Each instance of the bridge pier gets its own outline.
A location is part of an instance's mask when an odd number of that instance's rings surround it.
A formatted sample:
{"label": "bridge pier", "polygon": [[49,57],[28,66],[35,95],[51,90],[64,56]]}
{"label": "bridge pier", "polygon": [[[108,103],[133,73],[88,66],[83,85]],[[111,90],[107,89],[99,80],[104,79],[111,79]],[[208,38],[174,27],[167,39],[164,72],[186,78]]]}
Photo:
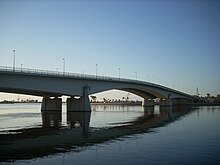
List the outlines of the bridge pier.
{"label": "bridge pier", "polygon": [[173,98],[172,101],[173,105],[177,106],[186,105],[190,104],[191,103],[189,99],[185,98]]}
{"label": "bridge pier", "polygon": [[153,99],[147,99],[145,97],[142,103],[142,106],[145,107],[154,106],[154,102]]}
{"label": "bridge pier", "polygon": [[57,97],[52,98],[54,99],[48,97],[44,97],[42,101],[41,110],[42,111],[61,111],[62,109],[62,99]]}
{"label": "bridge pier", "polygon": [[170,95],[169,93],[167,99],[164,99],[160,100],[160,106],[172,106],[173,105],[171,97],[171,93]]}
{"label": "bridge pier", "polygon": [[78,98],[78,99],[73,97],[69,98],[67,98],[67,109],[68,113],[70,111],[88,111],[90,112],[91,110],[90,103],[89,99],[88,94],[89,87],[87,85],[83,87],[83,97]]}
{"label": "bridge pier", "polygon": [[89,99],[88,90],[91,88],[87,85],[86,84],[83,88],[83,111],[87,111],[91,112],[90,100]]}
{"label": "bridge pier", "polygon": [[187,98],[171,98],[173,99],[169,98],[165,100],[161,100],[160,102],[160,106],[182,106],[191,104],[191,101]]}
{"label": "bridge pier", "polygon": [[77,98],[79,99],[72,97],[71,98],[67,98],[67,109],[68,113],[70,111],[82,111],[83,107],[82,109],[82,98]]}
{"label": "bridge pier", "polygon": [[169,98],[170,99],[160,100],[160,106],[172,106],[173,104],[171,99]]}

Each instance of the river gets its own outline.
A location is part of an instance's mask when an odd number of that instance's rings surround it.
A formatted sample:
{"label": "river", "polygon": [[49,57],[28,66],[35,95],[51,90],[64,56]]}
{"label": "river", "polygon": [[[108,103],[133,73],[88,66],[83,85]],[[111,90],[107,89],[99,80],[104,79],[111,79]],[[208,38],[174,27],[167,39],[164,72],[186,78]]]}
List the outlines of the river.
{"label": "river", "polygon": [[71,112],[67,113],[65,104],[63,104],[63,112],[40,112],[40,103],[18,103],[16,104],[0,104],[0,164],[46,164],[61,165],[78,164],[82,165],[86,164],[107,165],[131,165],[135,164],[168,165],[201,165],[205,164],[216,165],[220,163],[220,106],[175,107],[164,108],[157,106],[150,108],[143,108],[139,106],[101,105],[91,105],[92,112]]}

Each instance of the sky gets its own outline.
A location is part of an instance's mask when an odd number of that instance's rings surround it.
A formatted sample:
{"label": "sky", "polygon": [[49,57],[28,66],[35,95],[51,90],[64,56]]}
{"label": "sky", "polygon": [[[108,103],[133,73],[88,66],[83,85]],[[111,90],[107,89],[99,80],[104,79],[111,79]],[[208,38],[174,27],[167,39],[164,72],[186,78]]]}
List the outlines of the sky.
{"label": "sky", "polygon": [[[65,58],[65,70],[69,72],[91,74],[96,74],[96,63],[99,75],[112,76],[118,77],[120,67],[120,76],[124,78],[136,79],[135,71],[137,74],[137,79],[157,83],[183,91],[190,94],[196,94],[196,88],[198,87],[200,95],[205,95],[208,93],[215,96],[220,93],[220,78],[219,74],[220,68],[220,1],[214,0],[122,0],[30,0],[0,0],[0,66],[13,66],[13,50],[16,50],[16,67],[31,68],[49,70],[63,70],[63,58]],[[113,92],[100,94],[100,97],[114,97],[126,95]],[[1,92],[0,99],[6,98],[7,94]]]}

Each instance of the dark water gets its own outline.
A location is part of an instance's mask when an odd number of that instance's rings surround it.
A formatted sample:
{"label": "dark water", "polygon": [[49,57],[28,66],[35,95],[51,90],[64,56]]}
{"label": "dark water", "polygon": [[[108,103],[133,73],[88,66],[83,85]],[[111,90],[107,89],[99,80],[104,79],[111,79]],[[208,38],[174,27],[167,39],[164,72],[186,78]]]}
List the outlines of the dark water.
{"label": "dark water", "polygon": [[0,164],[54,164],[61,165],[66,164],[104,164],[108,165],[117,164],[161,164],[165,165],[188,164],[192,165],[211,164],[219,164],[220,160],[220,106],[210,107],[183,107],[163,108],[157,107],[144,109],[140,106],[92,106],[92,113],[82,113],[76,112],[70,113],[66,113],[66,108],[64,104],[62,113],[56,112],[40,113],[40,104],[0,104]]}

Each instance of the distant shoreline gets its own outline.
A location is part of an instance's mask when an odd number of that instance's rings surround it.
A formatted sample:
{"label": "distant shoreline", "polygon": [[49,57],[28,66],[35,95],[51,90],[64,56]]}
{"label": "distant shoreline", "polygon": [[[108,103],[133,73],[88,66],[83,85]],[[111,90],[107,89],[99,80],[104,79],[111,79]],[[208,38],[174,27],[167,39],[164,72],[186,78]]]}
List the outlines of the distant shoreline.
{"label": "distant shoreline", "polygon": [[[89,104],[94,105],[120,105],[133,106],[142,105],[142,102],[104,102],[106,103],[102,102],[92,102]],[[214,102],[212,103],[199,103],[187,104],[185,105],[198,106],[220,106],[220,102]],[[41,102],[0,102],[0,104],[23,104],[21,103],[26,104],[32,104],[30,103],[39,104],[43,103]],[[156,105],[160,105],[158,104],[153,104]],[[61,103],[65,103],[67,102],[63,102]]]}
{"label": "distant shoreline", "polygon": [[142,105],[142,102],[104,102],[106,103],[102,102],[92,102],[89,104],[94,105]]}

